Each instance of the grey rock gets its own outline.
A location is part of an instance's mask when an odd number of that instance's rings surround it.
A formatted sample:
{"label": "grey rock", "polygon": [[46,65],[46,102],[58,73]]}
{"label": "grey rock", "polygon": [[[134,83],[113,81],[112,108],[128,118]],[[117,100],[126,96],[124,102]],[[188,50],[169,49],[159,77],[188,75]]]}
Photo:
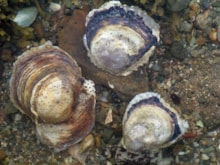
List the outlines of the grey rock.
{"label": "grey rock", "polygon": [[171,45],[171,49],[170,52],[172,56],[180,60],[184,60],[187,56],[187,49],[185,48],[184,47],[182,43],[180,42],[175,42]]}
{"label": "grey rock", "polygon": [[167,9],[174,12],[178,12],[186,8],[188,5],[190,1],[191,0],[168,0]]}
{"label": "grey rock", "polygon": [[210,4],[208,0],[201,0],[200,3],[203,8],[206,9],[210,8]]}
{"label": "grey rock", "polygon": [[182,21],[184,22],[181,22],[179,26],[179,30],[183,32],[191,32],[192,28],[193,25],[190,23],[186,21]]}
{"label": "grey rock", "polygon": [[217,1],[213,3],[212,6],[215,7],[220,7],[220,1]]}

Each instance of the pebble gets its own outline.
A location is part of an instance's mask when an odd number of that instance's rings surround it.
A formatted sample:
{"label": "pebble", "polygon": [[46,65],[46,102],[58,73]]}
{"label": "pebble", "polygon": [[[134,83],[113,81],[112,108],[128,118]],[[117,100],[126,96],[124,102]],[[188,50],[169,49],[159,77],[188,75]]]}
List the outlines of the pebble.
{"label": "pebble", "polygon": [[[204,149],[205,154],[206,153],[210,153],[216,150],[215,149],[215,148],[211,146],[213,144],[210,144],[210,147]],[[209,147],[209,144],[208,145]]]}
{"label": "pebble", "polygon": [[194,162],[195,163],[197,164],[201,161],[199,159],[195,159]]}
{"label": "pebble", "polygon": [[199,49],[195,49],[191,50],[191,56],[195,58],[202,55],[203,54],[204,54],[207,48],[203,47]]}
{"label": "pebble", "polygon": [[113,165],[112,162],[108,161],[107,160],[106,165]]}
{"label": "pebble", "polygon": [[210,25],[212,21],[213,20],[209,17],[210,11],[208,10],[204,12],[197,15],[196,20],[196,22],[199,27],[200,28],[204,30],[208,28]]}
{"label": "pebble", "polygon": [[181,151],[177,153],[179,154],[177,155],[181,155],[180,156],[187,154],[183,151]]}
{"label": "pebble", "polygon": [[220,1],[217,1],[211,4],[213,5],[211,6],[216,7],[220,7]]}
{"label": "pebble", "polygon": [[187,56],[187,50],[184,48],[182,43],[180,42],[174,42],[171,46],[171,50],[170,51],[172,56],[180,60],[184,60]]}
{"label": "pebble", "polygon": [[16,44],[20,49],[24,49],[28,47],[30,44],[31,46],[31,42],[23,39],[19,40]]}
{"label": "pebble", "polygon": [[203,139],[199,142],[203,145],[207,145],[207,141],[204,139]]}
{"label": "pebble", "polygon": [[22,115],[20,114],[16,114],[15,117],[14,121],[17,122],[21,121]]}
{"label": "pebble", "polygon": [[104,102],[108,102],[109,92],[107,91],[103,91],[102,94],[101,99],[100,97],[100,101]]}
{"label": "pebble", "polygon": [[159,65],[155,63],[155,64],[152,65],[151,69],[155,71],[160,71],[161,69]]}
{"label": "pebble", "polygon": [[200,120],[196,122],[196,125],[201,128],[205,127],[204,126],[203,122]]}
{"label": "pebble", "polygon": [[199,147],[199,143],[197,142],[193,142],[193,146],[195,147]]}
{"label": "pebble", "polygon": [[87,152],[83,153],[81,153],[81,148],[80,144],[74,144],[76,145],[72,145],[72,146],[68,148],[69,155],[70,154],[73,158],[74,159],[81,163],[81,164],[85,164],[86,159],[88,155],[88,154]]}
{"label": "pebble", "polygon": [[93,135],[91,134],[90,134],[86,136],[83,140],[80,145],[80,153],[84,153],[88,151],[89,150],[93,149],[95,145],[95,139]]}
{"label": "pebble", "polygon": [[3,161],[7,156],[7,155],[4,150],[0,150],[0,165],[2,160]]}
{"label": "pebble", "polygon": [[167,8],[172,11],[175,12],[179,12],[187,7],[190,1],[191,0],[183,0],[185,1],[181,0],[168,0]]}
{"label": "pebble", "polygon": [[205,9],[207,9],[211,6],[210,5],[208,0],[201,0],[200,2],[201,6]]}
{"label": "pebble", "polygon": [[211,41],[217,41],[218,37],[218,33],[216,28],[212,28],[209,34],[209,37]]}
{"label": "pebble", "polygon": [[216,156],[216,154],[212,152],[211,154],[210,152],[210,158],[212,162],[216,162],[217,161]]}
{"label": "pebble", "polygon": [[12,51],[8,49],[3,49],[2,51],[1,49],[0,56],[0,60],[8,62],[10,62],[14,61],[14,58],[12,54]]}
{"label": "pebble", "polygon": [[211,131],[207,133],[208,136],[213,137],[217,136],[218,134],[219,133],[215,130],[213,131]]}
{"label": "pebble", "polygon": [[42,21],[37,21],[34,25],[34,31],[37,38],[42,39],[44,36],[44,29]]}
{"label": "pebble", "polygon": [[61,5],[58,3],[50,2],[49,9],[51,12],[56,12],[60,10],[61,9]]}
{"label": "pebble", "polygon": [[172,164],[173,160],[173,159],[169,157],[167,158],[163,158],[162,160],[158,160],[157,165],[165,165]]}
{"label": "pebble", "polygon": [[179,30],[183,32],[191,32],[193,25],[190,23],[186,21],[182,21],[184,22],[181,22],[179,26]]}
{"label": "pebble", "polygon": [[37,16],[38,12],[36,7],[26,7],[28,8],[24,8],[20,10],[19,10],[16,16],[13,20],[18,25],[22,27],[29,27],[35,20]]}
{"label": "pebble", "polygon": [[0,143],[2,147],[6,148],[8,145],[8,143],[6,142],[2,142]]}
{"label": "pebble", "polygon": [[201,157],[202,160],[209,160],[209,156],[206,154],[202,154]]}

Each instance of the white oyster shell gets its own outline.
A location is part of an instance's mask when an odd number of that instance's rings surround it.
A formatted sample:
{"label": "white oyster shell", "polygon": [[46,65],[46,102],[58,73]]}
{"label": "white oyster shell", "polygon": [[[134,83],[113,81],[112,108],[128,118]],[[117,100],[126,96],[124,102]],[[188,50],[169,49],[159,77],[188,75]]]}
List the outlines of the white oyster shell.
{"label": "white oyster shell", "polygon": [[113,74],[126,76],[130,74],[140,66],[147,63],[155,48],[160,39],[159,36],[159,25],[150,17],[146,13],[146,12],[137,7],[133,6],[122,5],[119,1],[109,1],[104,4],[98,9],[94,9],[87,15],[85,24],[87,29],[83,39],[84,40],[84,44],[88,52],[88,55],[93,64],[102,69]]}
{"label": "white oyster shell", "polygon": [[159,94],[151,92],[146,92],[135,96],[127,106],[126,111],[123,118],[123,133],[122,144],[125,148],[131,152],[139,152],[147,150],[153,150],[155,151],[161,148],[167,147],[175,142],[180,137],[185,133],[188,127],[188,122],[182,119],[181,118],[177,111],[172,108],[162,99],[161,99]]}

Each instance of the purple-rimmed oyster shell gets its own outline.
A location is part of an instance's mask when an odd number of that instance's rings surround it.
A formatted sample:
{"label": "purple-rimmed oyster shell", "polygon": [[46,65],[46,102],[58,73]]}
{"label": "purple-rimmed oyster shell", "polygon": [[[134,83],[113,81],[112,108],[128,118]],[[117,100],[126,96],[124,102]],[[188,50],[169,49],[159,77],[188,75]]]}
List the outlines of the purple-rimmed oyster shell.
{"label": "purple-rimmed oyster shell", "polygon": [[149,58],[152,54],[155,48],[159,41],[159,25],[150,17],[146,13],[146,12],[137,7],[133,6],[122,5],[119,1],[109,1],[97,9],[93,9],[87,16],[86,21],[86,32],[84,36],[84,44],[88,52],[88,55],[93,64],[102,69],[113,74],[126,76],[130,74],[140,66],[147,63]]}
{"label": "purple-rimmed oyster shell", "polygon": [[180,118],[180,116],[176,110],[174,109],[161,98],[159,94],[152,92],[146,92],[137,95],[131,100],[126,109],[123,119],[123,133],[122,144],[128,151],[133,152],[139,152],[148,150],[149,151],[156,151],[161,148],[167,147],[177,141],[186,131],[188,127],[188,122]]}

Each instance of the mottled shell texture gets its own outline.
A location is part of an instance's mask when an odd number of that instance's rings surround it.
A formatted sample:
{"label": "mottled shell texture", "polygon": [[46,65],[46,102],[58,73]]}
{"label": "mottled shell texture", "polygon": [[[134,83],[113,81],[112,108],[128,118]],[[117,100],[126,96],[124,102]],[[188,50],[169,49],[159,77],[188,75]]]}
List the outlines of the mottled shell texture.
{"label": "mottled shell texture", "polygon": [[99,9],[94,9],[87,15],[86,22],[86,32],[84,36],[84,44],[88,52],[88,55],[93,64],[102,69],[113,74],[117,75],[121,75],[125,76],[130,74],[140,66],[147,63],[149,58],[152,54],[155,48],[159,41],[159,25],[150,17],[146,13],[146,12],[137,7],[133,6],[122,5],[119,1],[110,1],[103,4]]}
{"label": "mottled shell texture", "polygon": [[158,94],[151,92],[146,92],[135,96],[128,105],[125,113],[123,119],[123,134],[122,143],[125,148],[132,152],[139,152],[147,150],[157,150],[168,146],[172,144],[185,132],[188,127],[188,122],[180,118],[180,116],[177,111],[170,107]]}
{"label": "mottled shell texture", "polygon": [[92,81],[84,79],[81,74],[81,70],[73,58],[60,48],[53,46],[49,41],[46,44],[26,51],[20,56],[18,58],[14,65],[13,71],[10,82],[10,98],[14,105],[21,111],[29,116],[35,122],[38,135],[41,141],[51,147],[53,147],[57,150],[61,150],[66,148],[70,144],[78,142],[82,138],[87,135],[94,125],[94,119],[95,93],[94,84]]}

